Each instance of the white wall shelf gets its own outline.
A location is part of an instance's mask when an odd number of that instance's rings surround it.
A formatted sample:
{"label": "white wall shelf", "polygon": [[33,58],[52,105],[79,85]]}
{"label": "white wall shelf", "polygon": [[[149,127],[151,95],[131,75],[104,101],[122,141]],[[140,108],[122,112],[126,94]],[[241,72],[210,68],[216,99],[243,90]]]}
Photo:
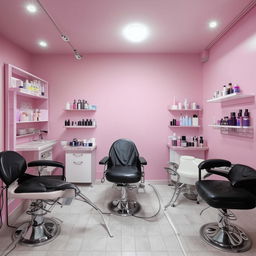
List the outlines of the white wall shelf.
{"label": "white wall shelf", "polygon": [[200,126],[173,126],[169,125],[169,128],[200,128]]}
{"label": "white wall shelf", "polygon": [[69,128],[75,129],[73,128],[78,129],[85,129],[96,128],[96,126],[64,126],[64,128],[66,128],[71,129]]}
{"label": "white wall shelf", "polygon": [[238,93],[234,93],[230,94],[216,98],[213,98],[206,101],[209,103],[218,103],[234,100],[238,99],[242,99],[254,97],[254,95],[252,94],[247,94],[249,95]]}
{"label": "white wall shelf", "polygon": [[70,111],[81,112],[79,111],[84,112],[89,112],[87,111],[91,112],[95,112],[97,110],[95,109],[63,109],[66,111]]}
{"label": "white wall shelf", "polygon": [[48,120],[41,120],[37,121],[20,121],[16,122],[17,124],[28,123],[35,123],[48,122]]}
{"label": "white wall shelf", "polygon": [[173,109],[170,107],[168,107],[168,110],[171,112],[199,112],[203,110],[201,109]]}
{"label": "white wall shelf", "polygon": [[236,126],[222,125],[218,125],[212,124],[214,125],[208,125],[209,127],[218,128],[224,128],[239,129],[253,129],[253,127],[251,126]]}
{"label": "white wall shelf", "polygon": [[168,145],[169,148],[174,151],[207,151],[210,149],[207,147],[188,147],[174,146],[170,146]]}

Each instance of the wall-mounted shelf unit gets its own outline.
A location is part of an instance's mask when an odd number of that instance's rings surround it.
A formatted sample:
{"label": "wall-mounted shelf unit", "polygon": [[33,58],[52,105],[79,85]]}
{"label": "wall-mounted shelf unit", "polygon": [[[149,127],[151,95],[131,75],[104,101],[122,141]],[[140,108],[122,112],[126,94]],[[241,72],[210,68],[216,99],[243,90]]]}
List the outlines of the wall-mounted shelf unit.
{"label": "wall-mounted shelf unit", "polygon": [[209,103],[218,103],[234,100],[249,98],[254,97],[254,95],[252,94],[245,94],[237,93],[234,93],[230,94],[216,98],[213,98],[206,101]]}
{"label": "wall-mounted shelf unit", "polygon": [[168,107],[168,110],[171,112],[200,112],[203,110],[201,109],[173,109],[170,107]]}
{"label": "wall-mounted shelf unit", "polygon": [[229,129],[227,128],[232,129],[253,129],[253,127],[251,126],[237,126],[223,125],[218,125],[212,124],[214,125],[208,125],[209,127],[218,128],[225,128]]}
{"label": "wall-mounted shelf unit", "polygon": [[174,151],[207,151],[210,149],[207,147],[188,147],[174,146],[170,146],[168,145],[169,148]]}
{"label": "wall-mounted shelf unit", "polygon": [[64,128],[68,129],[72,128],[72,129],[76,128],[77,129],[92,129],[97,127],[95,126],[64,126]]}
{"label": "wall-mounted shelf unit", "polygon": [[72,112],[73,111],[78,112],[82,111],[80,112],[94,112],[97,110],[95,109],[65,109],[63,110],[68,111]]}
{"label": "wall-mounted shelf unit", "polygon": [[202,126],[173,126],[169,125],[169,128],[199,128]]}
{"label": "wall-mounted shelf unit", "polygon": [[[30,136],[35,135],[28,131],[32,128],[35,130],[44,130],[48,131],[48,82],[24,70],[10,64],[6,64],[5,67],[5,128],[5,150],[15,150],[15,145],[28,141]],[[17,135],[19,129],[28,130],[27,134]]]}

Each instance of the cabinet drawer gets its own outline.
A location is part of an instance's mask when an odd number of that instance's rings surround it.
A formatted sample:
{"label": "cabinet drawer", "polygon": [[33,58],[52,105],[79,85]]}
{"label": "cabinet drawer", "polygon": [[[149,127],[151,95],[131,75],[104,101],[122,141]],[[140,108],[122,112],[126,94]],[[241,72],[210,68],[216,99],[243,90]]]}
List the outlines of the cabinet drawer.
{"label": "cabinet drawer", "polygon": [[91,158],[90,154],[82,153],[66,153],[66,175],[67,181],[72,182],[91,182]]}

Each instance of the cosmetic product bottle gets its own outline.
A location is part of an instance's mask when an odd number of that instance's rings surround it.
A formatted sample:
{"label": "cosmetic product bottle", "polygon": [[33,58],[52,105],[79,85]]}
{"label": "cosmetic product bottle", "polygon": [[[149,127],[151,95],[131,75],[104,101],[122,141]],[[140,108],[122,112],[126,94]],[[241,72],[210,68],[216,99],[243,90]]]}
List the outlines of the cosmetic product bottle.
{"label": "cosmetic product bottle", "polygon": [[170,126],[173,126],[173,121],[170,121]]}
{"label": "cosmetic product bottle", "polygon": [[243,124],[242,110],[243,109],[240,109],[237,116],[237,126],[242,126]]}
{"label": "cosmetic product bottle", "polygon": [[85,109],[85,100],[83,98],[82,103],[81,109]]}
{"label": "cosmetic product bottle", "polygon": [[86,118],[85,125],[85,126],[89,126],[88,125],[89,120],[87,119]]}
{"label": "cosmetic product bottle", "polygon": [[175,147],[177,146],[177,140],[176,133],[173,133],[172,140],[172,146]]}
{"label": "cosmetic product bottle", "polygon": [[236,85],[232,88],[234,89],[234,93],[239,93],[240,91],[240,87],[237,85]]}
{"label": "cosmetic product bottle", "polygon": [[89,109],[89,105],[87,101],[85,101],[85,107],[84,105],[85,109]]}
{"label": "cosmetic product bottle", "polygon": [[178,104],[178,109],[181,110],[182,108],[182,103],[180,101]]}
{"label": "cosmetic product bottle", "polygon": [[194,147],[198,147],[198,140],[197,136],[195,136],[193,137]]}
{"label": "cosmetic product bottle", "polygon": [[181,136],[181,147],[187,147],[187,145],[186,136]]}
{"label": "cosmetic product bottle", "polygon": [[192,126],[192,117],[188,117],[188,126]]}
{"label": "cosmetic product bottle", "polygon": [[173,125],[176,126],[177,126],[176,121],[176,119],[173,119]]}
{"label": "cosmetic product bottle", "polygon": [[83,109],[80,107],[82,107],[82,103],[81,100],[78,100],[77,107],[78,111],[79,110]]}
{"label": "cosmetic product bottle", "polygon": [[203,141],[203,136],[200,136],[199,143],[199,147],[203,147],[204,139]]}
{"label": "cosmetic product bottle", "polygon": [[179,120],[180,126],[183,126],[183,117],[181,113],[180,116]]}
{"label": "cosmetic product bottle", "polygon": [[242,123],[244,124],[242,125],[247,127],[250,126],[250,119],[248,109],[245,109],[245,110]]}
{"label": "cosmetic product bottle", "polygon": [[234,126],[238,125],[237,124],[236,113],[235,112],[231,112],[230,121],[229,125]]}
{"label": "cosmetic product bottle", "polygon": [[71,108],[70,102],[67,102],[66,105],[66,110],[70,110]]}
{"label": "cosmetic product bottle", "polygon": [[228,94],[228,90],[225,84],[223,87],[223,91],[222,92],[223,96],[227,95]]}
{"label": "cosmetic product bottle", "polygon": [[92,121],[92,126],[96,127],[96,120],[94,118]]}
{"label": "cosmetic product bottle", "polygon": [[74,110],[78,108],[77,107],[76,100],[74,100],[73,104],[73,108]]}
{"label": "cosmetic product bottle", "polygon": [[181,137],[179,135],[177,138],[177,146],[180,147],[181,145]]}
{"label": "cosmetic product bottle", "polygon": [[91,119],[88,121],[88,125],[91,126],[92,126],[92,122],[93,124],[92,119]]}
{"label": "cosmetic product bottle", "polygon": [[184,109],[187,110],[189,108],[189,104],[187,99],[185,99],[184,102]]}
{"label": "cosmetic product bottle", "polygon": [[194,113],[192,120],[192,126],[198,126],[199,124],[198,120],[198,116],[195,114]]}
{"label": "cosmetic product bottle", "polygon": [[186,114],[185,119],[185,125],[183,126],[188,126],[188,116]]}
{"label": "cosmetic product bottle", "polygon": [[234,93],[234,91],[232,83],[227,84],[229,85],[229,88],[230,94]]}

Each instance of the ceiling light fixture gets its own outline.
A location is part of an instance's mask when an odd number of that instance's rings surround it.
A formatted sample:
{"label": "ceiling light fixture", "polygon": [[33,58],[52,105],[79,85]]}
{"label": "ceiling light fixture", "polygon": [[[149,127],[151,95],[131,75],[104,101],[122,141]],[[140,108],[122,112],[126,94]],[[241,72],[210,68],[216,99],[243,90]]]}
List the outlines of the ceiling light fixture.
{"label": "ceiling light fixture", "polygon": [[210,21],[208,25],[209,25],[209,28],[213,29],[217,27],[218,26],[218,22],[216,21]]}
{"label": "ceiling light fixture", "polygon": [[143,24],[139,23],[131,23],[124,27],[123,31],[122,32],[123,36],[129,41],[133,43],[139,43],[145,40],[149,35],[149,31],[148,27]]}
{"label": "ceiling light fixture", "polygon": [[31,13],[36,13],[37,11],[37,7],[36,6],[32,4],[28,4],[26,7],[27,11]]}
{"label": "ceiling light fixture", "polygon": [[80,60],[83,58],[83,57],[73,45],[70,40],[68,36],[64,34],[57,24],[53,18],[42,4],[39,0],[36,0],[38,4],[48,17],[51,21],[60,35],[61,39],[66,42],[67,42],[70,47],[71,47],[74,54],[75,59]]}
{"label": "ceiling light fixture", "polygon": [[41,47],[46,48],[48,45],[46,41],[39,41],[38,43]]}

